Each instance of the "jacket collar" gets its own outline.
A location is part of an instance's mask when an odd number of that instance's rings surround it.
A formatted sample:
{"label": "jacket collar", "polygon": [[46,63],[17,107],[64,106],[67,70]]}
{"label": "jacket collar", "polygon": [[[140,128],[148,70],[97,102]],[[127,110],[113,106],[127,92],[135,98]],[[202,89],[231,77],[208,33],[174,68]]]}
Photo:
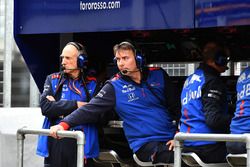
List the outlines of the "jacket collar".
{"label": "jacket collar", "polygon": [[200,63],[199,67],[197,68],[200,69],[204,70],[204,71],[217,76],[220,76],[220,74],[217,70],[210,66],[204,63]]}

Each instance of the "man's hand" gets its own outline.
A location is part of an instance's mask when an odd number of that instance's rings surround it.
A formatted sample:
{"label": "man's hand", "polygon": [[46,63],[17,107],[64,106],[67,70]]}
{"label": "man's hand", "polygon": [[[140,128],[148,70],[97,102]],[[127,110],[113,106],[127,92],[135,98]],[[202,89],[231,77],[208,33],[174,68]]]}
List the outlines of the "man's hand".
{"label": "man's hand", "polygon": [[173,150],[174,148],[174,140],[170,140],[165,144],[168,145],[169,145],[169,150]]}
{"label": "man's hand", "polygon": [[52,96],[49,95],[45,97],[50,101],[55,101],[55,98]]}
{"label": "man's hand", "polygon": [[87,104],[87,102],[85,102],[77,101],[77,107],[79,108]]}
{"label": "man's hand", "polygon": [[59,139],[59,137],[57,135],[57,131],[62,131],[65,129],[60,125],[54,125],[56,126],[51,126],[50,129],[50,136],[55,137],[53,138]]}

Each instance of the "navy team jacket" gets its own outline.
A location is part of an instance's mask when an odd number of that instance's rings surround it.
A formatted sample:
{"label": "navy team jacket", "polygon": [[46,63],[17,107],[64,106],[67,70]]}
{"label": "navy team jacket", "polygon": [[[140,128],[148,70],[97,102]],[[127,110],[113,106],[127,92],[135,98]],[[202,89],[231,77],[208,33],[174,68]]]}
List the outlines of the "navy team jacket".
{"label": "navy team jacket", "polygon": [[178,120],[180,108],[179,101],[176,91],[169,78],[169,77],[164,70],[157,68],[150,68],[144,71],[143,79],[140,84],[137,84],[128,77],[118,73],[112,80],[108,81],[98,94],[86,105],[78,109],[68,116],[61,122],[71,127],[83,123],[97,122],[101,114],[108,112],[113,108],[115,108],[120,118],[124,121],[123,126],[125,134],[131,149],[135,152],[146,143],[152,141],[159,141],[166,142],[174,138],[177,128],[173,123],[173,119]]}
{"label": "navy team jacket", "polygon": [[250,126],[249,128],[250,122],[250,67],[248,67],[242,72],[238,79],[236,88],[237,90],[237,94],[236,111],[233,119],[232,120],[230,128],[232,134],[237,134],[250,133]]}
{"label": "navy team jacket", "polygon": [[[40,103],[42,114],[46,116],[44,121],[43,128],[50,128],[50,126],[59,123],[62,119],[64,117],[68,115],[77,109],[77,101],[87,101],[87,98],[83,84],[81,79],[72,79],[62,75],[61,73],[55,73],[48,76],[45,82],[43,92],[41,96]],[[85,154],[86,158],[91,158],[99,156],[98,132],[96,126],[93,124],[81,124],[78,126],[70,128],[73,130],[80,130],[84,131],[85,135],[86,143],[84,149]],[[47,142],[46,136],[39,137],[37,150],[37,154],[44,157],[48,157]],[[89,93],[92,98],[96,87],[96,79],[91,77],[87,77],[86,82],[86,86]],[[52,96],[56,99],[55,103],[46,99],[47,94]]]}

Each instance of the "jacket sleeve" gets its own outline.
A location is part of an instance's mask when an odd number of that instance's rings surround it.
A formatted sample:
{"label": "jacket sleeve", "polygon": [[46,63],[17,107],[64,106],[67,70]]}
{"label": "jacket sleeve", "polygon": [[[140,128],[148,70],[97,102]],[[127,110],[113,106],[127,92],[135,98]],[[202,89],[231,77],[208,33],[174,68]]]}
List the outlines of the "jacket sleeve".
{"label": "jacket sleeve", "polygon": [[[40,105],[42,112],[43,115],[51,119],[56,118],[57,118],[60,116],[65,116],[69,114],[75,110],[76,108],[77,110],[77,104],[75,100],[61,100],[56,97],[55,97],[54,93],[52,89],[51,78],[51,76],[48,76],[46,79],[43,92],[40,97]],[[57,100],[55,101],[50,101],[45,97],[47,96],[52,96]]]}
{"label": "jacket sleeve", "polygon": [[225,90],[225,86],[222,81],[218,78],[208,81],[207,83],[202,90],[202,98],[203,110],[205,115],[206,123],[209,127],[215,130],[219,130],[224,132],[228,132],[230,123],[231,121],[231,116],[223,110],[226,110],[225,105],[227,105],[226,97]]}
{"label": "jacket sleeve", "polygon": [[102,117],[106,112],[112,112],[114,107],[115,107],[115,101],[116,101],[114,88],[113,87],[111,83],[107,82],[104,86],[95,97],[91,99],[89,103],[79,108],[69,115],[62,120],[62,122],[64,122],[70,126],[70,127],[75,126],[82,124],[91,123],[98,123]]}
{"label": "jacket sleeve", "polygon": [[170,78],[167,73],[163,70],[164,72],[165,88],[166,106],[172,117],[177,123],[178,124],[181,114],[181,109],[180,96],[178,92],[179,92],[172,82]]}

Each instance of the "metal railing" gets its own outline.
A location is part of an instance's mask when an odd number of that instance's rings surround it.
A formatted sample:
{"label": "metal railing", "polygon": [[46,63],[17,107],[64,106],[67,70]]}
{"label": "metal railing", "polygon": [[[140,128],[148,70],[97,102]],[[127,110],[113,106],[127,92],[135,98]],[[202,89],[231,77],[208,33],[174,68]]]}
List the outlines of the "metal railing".
{"label": "metal railing", "polygon": [[[23,167],[23,161],[24,147],[24,143],[25,135],[28,134],[39,135],[43,135],[48,136],[50,131],[51,130],[43,129],[39,130],[35,129],[29,129],[24,127],[17,130],[17,167]],[[85,137],[83,132],[79,131],[58,131],[57,134],[60,137],[75,138],[77,141],[77,167],[84,167],[84,139]]]}
{"label": "metal railing", "polygon": [[197,134],[183,133],[179,132],[181,133],[177,133],[174,138],[175,143],[174,162],[174,167],[181,167],[181,150],[183,145],[183,141],[186,140],[212,141],[220,141],[239,142],[244,142],[246,143],[247,157],[247,167],[250,167],[250,134]]}

